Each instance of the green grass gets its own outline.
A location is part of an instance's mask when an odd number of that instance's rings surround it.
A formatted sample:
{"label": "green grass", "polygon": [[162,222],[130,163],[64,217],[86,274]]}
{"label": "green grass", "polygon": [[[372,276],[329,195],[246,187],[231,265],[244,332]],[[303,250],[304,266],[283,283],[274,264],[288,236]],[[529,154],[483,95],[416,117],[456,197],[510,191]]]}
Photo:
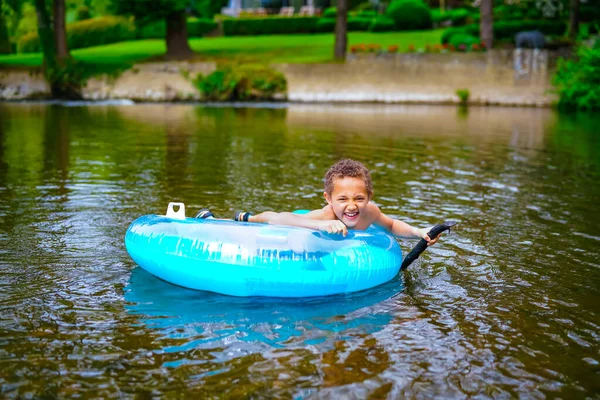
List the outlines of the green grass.
{"label": "green grass", "polygon": [[[332,62],[333,56],[334,34],[298,35],[281,35],[236,37],[193,38],[189,40],[190,46],[197,55],[197,60],[216,61],[233,61],[275,63],[311,63]],[[126,68],[137,62],[160,57],[165,53],[166,49],[164,40],[139,40],[75,50],[71,52],[75,59],[94,66],[98,71]],[[398,45],[401,51],[405,51],[411,43],[417,48],[421,48],[428,44],[439,44],[443,30],[434,30],[430,31],[377,33],[351,32],[348,36],[349,46],[360,44],[379,44],[384,49],[391,45]],[[42,64],[42,53],[26,53],[28,54],[0,55],[0,66],[14,66],[37,67]]]}

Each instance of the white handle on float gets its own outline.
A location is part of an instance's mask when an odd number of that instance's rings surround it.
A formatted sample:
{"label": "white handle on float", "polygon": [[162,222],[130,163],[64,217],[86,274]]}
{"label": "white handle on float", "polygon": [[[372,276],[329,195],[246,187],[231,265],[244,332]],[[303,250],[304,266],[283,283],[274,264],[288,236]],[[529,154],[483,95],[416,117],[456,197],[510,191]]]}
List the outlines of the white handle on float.
{"label": "white handle on float", "polygon": [[[166,217],[170,218],[183,220],[186,218],[185,213],[185,207],[184,203],[178,202],[170,202],[167,209],[166,216]],[[176,212],[174,209],[175,205],[176,206],[180,207],[179,208]]]}

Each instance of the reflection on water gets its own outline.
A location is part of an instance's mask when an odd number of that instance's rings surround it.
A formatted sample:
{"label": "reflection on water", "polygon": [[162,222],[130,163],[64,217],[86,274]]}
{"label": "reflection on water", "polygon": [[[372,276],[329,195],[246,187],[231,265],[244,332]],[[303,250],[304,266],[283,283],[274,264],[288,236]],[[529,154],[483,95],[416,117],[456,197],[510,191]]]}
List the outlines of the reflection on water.
{"label": "reflection on water", "polygon": [[[94,105],[71,107],[42,104],[0,104],[0,398],[165,396],[322,398],[485,397],[592,397],[599,392],[600,333],[600,235],[597,222],[600,218],[600,140],[597,116],[563,116],[544,109],[477,108],[381,105],[254,107],[205,107],[190,105]],[[421,227],[452,218],[460,225],[396,280],[375,289],[351,295],[303,300],[238,299],[173,287],[136,268],[123,247],[126,226],[142,214],[163,213],[169,201],[185,201],[189,214],[208,206],[216,216],[230,217],[234,211],[313,209],[323,206],[322,178],[326,168],[343,156],[359,159],[371,169],[376,202],[385,213]],[[402,239],[403,250],[415,243]]]}
{"label": "reflection on water", "polygon": [[232,357],[227,352],[232,348],[243,348],[249,353],[262,351],[266,345],[273,348],[301,347],[307,345],[329,344],[358,333],[371,333],[390,323],[391,316],[383,311],[385,307],[373,310],[374,306],[398,294],[402,288],[401,283],[396,279],[376,288],[353,294],[302,299],[266,298],[240,298],[190,290],[175,286],[160,280],[138,267],[132,271],[130,281],[125,290],[126,309],[130,313],[144,317],[142,321],[148,326],[159,329],[171,338],[187,339],[187,343],[171,348],[165,348],[164,351],[177,351],[198,348],[224,347],[228,350],[217,356],[216,360],[226,360]]}

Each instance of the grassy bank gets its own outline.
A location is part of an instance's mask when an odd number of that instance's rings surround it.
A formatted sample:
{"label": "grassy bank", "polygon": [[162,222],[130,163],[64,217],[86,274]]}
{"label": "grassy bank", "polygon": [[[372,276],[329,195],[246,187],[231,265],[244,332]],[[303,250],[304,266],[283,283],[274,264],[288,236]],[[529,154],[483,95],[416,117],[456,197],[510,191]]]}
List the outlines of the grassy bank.
{"label": "grassy bank", "polygon": [[[316,63],[332,61],[334,40],[334,34],[315,34],[311,35],[282,35],[239,37],[194,38],[188,41],[199,61],[231,61],[281,63]],[[166,50],[164,40],[139,40],[75,50],[71,53],[77,60],[96,65],[100,69],[127,65],[164,55]],[[409,45],[421,48],[428,44],[439,44],[443,30],[431,31],[371,33],[365,32],[352,32],[348,34],[349,46],[360,44],[379,44],[384,49],[391,45],[399,45],[399,52],[406,51]],[[0,55],[0,65],[27,66],[33,67],[42,65],[42,53],[27,53],[29,54]]]}

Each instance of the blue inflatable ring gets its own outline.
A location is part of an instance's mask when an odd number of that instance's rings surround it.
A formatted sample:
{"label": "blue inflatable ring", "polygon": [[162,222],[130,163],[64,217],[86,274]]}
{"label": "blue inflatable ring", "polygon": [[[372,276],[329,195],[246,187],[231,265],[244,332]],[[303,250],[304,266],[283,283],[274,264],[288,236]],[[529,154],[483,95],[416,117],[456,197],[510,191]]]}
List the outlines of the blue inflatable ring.
{"label": "blue inflatable ring", "polygon": [[364,231],[351,231],[344,237],[302,228],[222,220],[186,218],[180,219],[156,215],[147,215],[139,218],[131,224],[125,235],[125,245],[132,259],[142,268],[161,279],[183,287],[236,296],[300,297],[320,296],[359,291],[376,286],[388,281],[398,274],[402,259],[402,252],[395,238],[379,228],[372,227]]}

